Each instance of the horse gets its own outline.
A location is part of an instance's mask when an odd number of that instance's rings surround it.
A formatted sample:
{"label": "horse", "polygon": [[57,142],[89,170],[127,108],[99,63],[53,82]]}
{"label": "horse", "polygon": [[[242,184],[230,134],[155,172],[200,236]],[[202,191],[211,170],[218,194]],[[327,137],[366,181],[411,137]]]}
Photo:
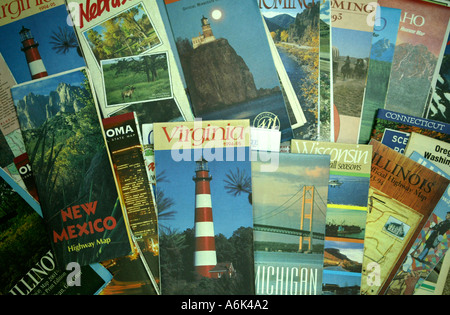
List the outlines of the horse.
{"label": "horse", "polygon": [[354,70],[354,74],[356,78],[361,79],[366,75],[367,67],[367,61],[363,59],[359,58],[356,63],[355,66]]}

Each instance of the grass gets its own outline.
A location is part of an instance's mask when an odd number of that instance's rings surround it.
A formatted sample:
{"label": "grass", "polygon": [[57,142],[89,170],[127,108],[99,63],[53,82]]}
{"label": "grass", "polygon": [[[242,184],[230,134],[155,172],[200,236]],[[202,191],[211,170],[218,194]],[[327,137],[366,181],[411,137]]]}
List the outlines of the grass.
{"label": "grass", "polygon": [[[158,75],[157,79],[148,83],[146,74],[143,72],[133,72],[131,71],[117,75],[113,71],[109,71],[109,67],[104,67],[105,91],[108,105],[115,105],[127,102],[135,102],[155,100],[170,97],[172,96],[170,81],[168,70],[160,69],[157,71]],[[122,92],[129,89],[132,85],[136,88],[131,98],[122,99]]]}

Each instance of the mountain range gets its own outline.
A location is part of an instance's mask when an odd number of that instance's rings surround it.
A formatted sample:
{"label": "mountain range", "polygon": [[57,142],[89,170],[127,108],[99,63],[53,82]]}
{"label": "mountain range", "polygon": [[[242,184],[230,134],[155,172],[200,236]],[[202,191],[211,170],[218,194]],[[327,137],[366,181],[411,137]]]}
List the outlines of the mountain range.
{"label": "mountain range", "polygon": [[374,60],[392,62],[394,54],[395,49],[395,45],[389,41],[390,40],[386,38],[382,38],[372,45],[371,54],[370,58]]}
{"label": "mountain range", "polygon": [[290,25],[291,24],[295,21],[294,17],[288,14],[280,14],[270,18],[266,17],[264,17],[265,20],[268,28],[270,32],[275,31],[278,29],[288,29]]}
{"label": "mountain range", "polygon": [[288,42],[291,43],[303,44],[310,38],[311,34],[315,34],[318,30],[320,19],[320,7],[318,3],[316,3],[309,8],[297,13],[295,17],[288,14],[280,14],[270,18],[264,17],[268,28],[270,32],[280,33],[282,30],[287,31],[288,35]]}
{"label": "mountain range", "polygon": [[88,91],[78,86],[74,86],[61,82],[57,87],[55,91],[51,91],[48,95],[43,95],[35,94],[31,92],[22,99],[17,102],[16,108],[20,123],[23,130],[33,129],[39,127],[47,120],[62,113],[73,113],[84,107],[85,103],[82,101],[83,97],[87,95]]}

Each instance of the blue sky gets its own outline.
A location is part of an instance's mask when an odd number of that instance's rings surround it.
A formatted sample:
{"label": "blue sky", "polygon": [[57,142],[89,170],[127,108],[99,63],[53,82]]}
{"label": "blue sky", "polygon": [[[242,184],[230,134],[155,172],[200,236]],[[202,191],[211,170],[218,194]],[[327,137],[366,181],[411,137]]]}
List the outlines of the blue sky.
{"label": "blue sky", "polygon": [[[132,9],[135,8],[136,8],[140,11],[135,15],[135,20],[138,21],[145,13],[149,19],[149,16],[145,10],[141,2],[135,6],[129,8],[129,10],[123,11],[120,12],[120,14],[127,12]],[[101,24],[96,25],[90,29],[88,30],[93,30],[100,34],[103,40],[103,34],[106,30],[106,29],[103,25],[105,24],[103,23]],[[87,31],[84,31],[83,34],[85,37],[87,41],[87,42],[91,44],[88,38],[88,36]]]}
{"label": "blue sky", "polygon": [[[164,193],[165,197],[172,199],[174,205],[169,209],[176,211],[175,218],[171,220],[166,220],[159,222],[164,226],[176,229],[181,232],[188,228],[194,228],[195,202],[195,183],[193,179],[195,172],[196,163],[193,155],[191,161],[181,161],[177,162],[172,159],[171,150],[156,150],[155,157],[156,177],[162,172],[167,180],[157,182],[157,190],[161,189]],[[246,161],[242,162],[236,161],[210,161],[208,165],[212,179],[210,183],[215,235],[221,233],[228,237],[238,228],[242,226],[248,227],[253,225],[253,218],[252,207],[248,200],[248,195],[245,193],[235,197],[224,190],[226,174],[231,171],[235,172],[238,167],[249,175],[251,174],[251,165],[249,161],[249,154],[246,154]]]}
{"label": "blue sky", "polygon": [[[202,0],[182,0],[167,5],[167,10],[174,35],[175,41],[178,37],[190,39],[197,36],[201,30],[201,19],[203,15],[208,18],[215,38],[226,38],[239,55],[243,58],[253,75],[257,88],[272,88],[279,85],[277,74],[271,56],[266,35],[265,34],[262,22],[261,14],[256,0],[217,0],[204,5],[196,6],[198,3],[207,2]],[[213,9],[218,9],[222,11],[222,18],[219,20],[214,20],[211,16]],[[186,9],[191,6],[196,8]]]}
{"label": "blue sky", "polygon": [[[324,233],[326,214],[326,205],[328,189],[329,173],[329,155],[289,154],[279,154],[279,162],[277,172],[264,172],[260,171],[260,166],[266,164],[258,161],[253,162],[253,171],[252,175],[253,187],[253,191],[254,217],[255,223],[271,225],[290,228],[300,228],[302,188],[306,185],[314,185],[316,194],[313,221],[313,231]],[[271,241],[298,242],[298,237],[271,233],[257,232],[255,235],[255,240],[260,241]]]}
{"label": "blue sky", "polygon": [[338,47],[340,56],[344,57],[348,56],[356,58],[365,58],[369,57],[371,48],[372,34],[371,32],[360,31],[356,30],[337,28],[332,28],[332,40],[333,46]]}
{"label": "blue sky", "polygon": [[78,54],[75,48],[71,49],[66,55],[58,54],[52,49],[52,45],[50,44],[52,32],[58,32],[58,27],[69,27],[67,23],[67,12],[64,5],[50,9],[33,16],[22,19],[6,25],[2,26],[0,34],[0,51],[9,67],[17,83],[21,83],[32,79],[30,75],[24,52],[20,51],[22,46],[19,33],[23,26],[31,30],[32,35],[39,44],[38,49],[45,66],[49,75],[59,73],[69,69],[80,67],[85,65],[84,61]]}
{"label": "blue sky", "polygon": [[32,81],[16,86],[11,89],[12,96],[15,104],[26,95],[30,93],[37,95],[49,95],[50,92],[56,90],[59,83],[64,82],[73,86],[80,86],[83,81],[86,77],[84,75],[81,71],[75,71],[61,75],[51,76],[41,79]]}
{"label": "blue sky", "polygon": [[390,42],[395,44],[397,36],[400,18],[401,10],[399,9],[384,7],[379,7],[380,11],[380,21],[382,22],[377,23],[377,20],[374,27],[374,32],[380,35],[373,40],[377,42],[377,39],[385,38],[389,39]]}

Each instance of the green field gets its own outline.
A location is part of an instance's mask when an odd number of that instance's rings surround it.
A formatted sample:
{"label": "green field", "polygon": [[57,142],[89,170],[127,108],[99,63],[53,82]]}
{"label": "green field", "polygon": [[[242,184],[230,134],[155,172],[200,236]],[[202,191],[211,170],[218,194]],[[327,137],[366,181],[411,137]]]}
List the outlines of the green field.
{"label": "green field", "polygon": [[[152,68],[152,65],[137,59],[133,59],[133,63],[128,67],[123,67],[119,72],[117,69],[117,63],[112,63],[103,65],[103,70],[105,86],[105,92],[108,105],[114,105],[133,102],[141,102],[168,98],[172,96],[169,72],[167,68],[157,64],[156,68]],[[122,98],[122,92],[130,89],[133,86],[135,89],[131,97]]]}
{"label": "green field", "polygon": [[361,118],[361,123],[359,139],[360,139],[359,143],[367,143],[370,139],[370,135],[377,110],[384,107],[392,63],[388,62],[371,59],[370,61],[367,80],[366,91]]}

